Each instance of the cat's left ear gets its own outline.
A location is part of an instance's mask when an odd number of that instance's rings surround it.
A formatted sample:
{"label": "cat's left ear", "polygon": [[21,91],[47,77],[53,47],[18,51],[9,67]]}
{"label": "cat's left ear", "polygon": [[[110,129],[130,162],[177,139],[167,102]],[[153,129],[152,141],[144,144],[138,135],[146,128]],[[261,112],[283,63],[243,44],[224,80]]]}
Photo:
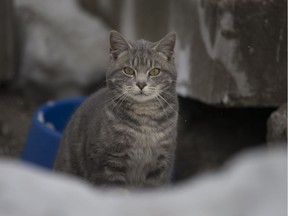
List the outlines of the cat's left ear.
{"label": "cat's left ear", "polygon": [[163,38],[158,42],[156,44],[154,48],[157,52],[167,60],[169,61],[174,58],[174,49],[176,41],[176,32],[170,32]]}

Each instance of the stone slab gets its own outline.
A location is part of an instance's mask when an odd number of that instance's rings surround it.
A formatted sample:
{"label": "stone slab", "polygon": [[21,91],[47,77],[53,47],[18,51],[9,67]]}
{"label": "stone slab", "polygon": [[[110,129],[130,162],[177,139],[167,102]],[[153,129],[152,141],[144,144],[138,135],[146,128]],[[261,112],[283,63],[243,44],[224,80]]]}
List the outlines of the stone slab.
{"label": "stone slab", "polygon": [[192,0],[188,1],[184,0],[173,0],[171,8],[172,24],[172,28],[178,32],[178,43],[179,85],[178,92],[183,96],[193,98],[209,104],[223,105],[228,106],[248,106],[261,107],[278,106],[286,102],[287,89],[287,0],[241,0],[237,1],[231,0],[221,0],[217,1],[211,0]]}

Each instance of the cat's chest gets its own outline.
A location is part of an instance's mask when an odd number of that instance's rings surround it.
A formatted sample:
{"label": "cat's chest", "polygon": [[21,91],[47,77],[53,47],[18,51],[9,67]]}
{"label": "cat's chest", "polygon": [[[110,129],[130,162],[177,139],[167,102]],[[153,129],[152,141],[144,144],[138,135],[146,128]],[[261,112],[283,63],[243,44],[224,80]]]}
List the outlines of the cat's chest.
{"label": "cat's chest", "polygon": [[141,167],[146,165],[144,164],[150,164],[155,158],[155,156],[159,150],[160,143],[161,143],[160,135],[152,131],[146,131],[146,133],[143,133],[143,132],[136,135],[135,133],[134,142],[130,143],[131,148],[129,149],[128,153],[132,167]]}
{"label": "cat's chest", "polygon": [[168,135],[170,130],[169,128],[164,128],[160,130],[159,129],[152,126],[140,126],[136,129],[137,128],[132,128],[130,129],[134,131],[129,135],[133,136],[134,140],[134,142],[132,145],[137,148],[137,147],[141,148],[141,147],[145,148],[146,147],[150,148],[156,145],[156,146],[163,140],[168,139]]}
{"label": "cat's chest", "polygon": [[153,152],[157,151],[163,143],[167,143],[167,140],[169,143],[169,131],[171,130],[166,129],[159,131],[152,127],[142,127],[140,131],[134,131],[133,135],[132,133],[133,138],[134,138],[132,143],[130,143],[132,152],[137,153],[138,156],[135,157],[139,157],[142,156],[145,157],[152,157]]}

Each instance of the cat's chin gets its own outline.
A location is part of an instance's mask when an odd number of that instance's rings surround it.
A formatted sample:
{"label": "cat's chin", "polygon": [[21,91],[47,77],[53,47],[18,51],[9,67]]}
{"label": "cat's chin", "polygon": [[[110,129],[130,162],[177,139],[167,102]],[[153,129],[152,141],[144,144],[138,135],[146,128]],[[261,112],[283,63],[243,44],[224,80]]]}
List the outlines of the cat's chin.
{"label": "cat's chin", "polygon": [[154,96],[152,95],[141,94],[137,94],[135,95],[130,95],[130,97],[133,101],[141,103],[144,103],[150,101],[154,99]]}

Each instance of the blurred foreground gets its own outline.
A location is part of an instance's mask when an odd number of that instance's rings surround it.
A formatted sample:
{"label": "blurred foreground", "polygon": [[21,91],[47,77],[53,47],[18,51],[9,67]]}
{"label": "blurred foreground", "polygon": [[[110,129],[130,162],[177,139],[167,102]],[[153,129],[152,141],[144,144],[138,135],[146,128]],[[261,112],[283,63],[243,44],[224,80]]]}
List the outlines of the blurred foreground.
{"label": "blurred foreground", "polygon": [[65,177],[31,167],[15,161],[1,159],[0,164],[0,215],[11,216],[29,216],[33,215],[50,216],[69,216],[78,215],[87,216],[91,215],[112,216],[125,216],[129,215],[146,216],[189,216],[193,215],[202,216],[229,216],[233,215],[254,216],[287,216],[287,158],[286,149],[282,148],[268,151],[263,149],[243,154],[231,161],[220,171],[204,175],[177,187],[143,192],[120,190],[105,192],[96,189],[77,179]]}

